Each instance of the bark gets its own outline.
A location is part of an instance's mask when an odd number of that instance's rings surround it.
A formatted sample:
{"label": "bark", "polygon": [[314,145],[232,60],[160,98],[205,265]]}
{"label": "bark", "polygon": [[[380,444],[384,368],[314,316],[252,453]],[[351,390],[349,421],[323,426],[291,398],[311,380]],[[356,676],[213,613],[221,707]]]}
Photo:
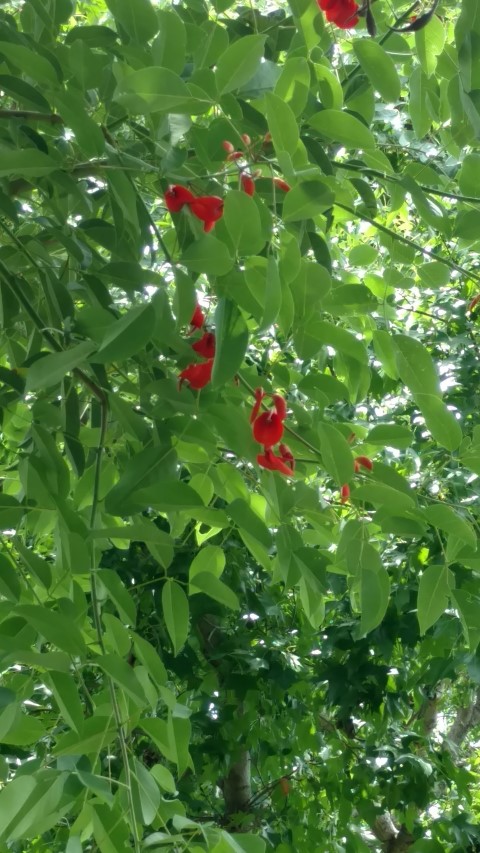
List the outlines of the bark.
{"label": "bark", "polygon": [[475,700],[468,706],[458,710],[454,721],[448,732],[447,739],[447,743],[450,747],[450,751],[457,751],[466,737],[469,731],[476,726],[480,725],[480,688],[476,694]]}

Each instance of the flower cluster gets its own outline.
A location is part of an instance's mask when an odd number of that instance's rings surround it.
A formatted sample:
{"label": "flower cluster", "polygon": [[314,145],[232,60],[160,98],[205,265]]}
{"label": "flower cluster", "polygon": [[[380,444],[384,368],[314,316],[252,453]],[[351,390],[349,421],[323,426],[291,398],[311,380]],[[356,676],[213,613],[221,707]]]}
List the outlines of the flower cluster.
{"label": "flower cluster", "polygon": [[[226,161],[236,163],[239,170],[240,185],[245,193],[250,196],[253,196],[255,192],[255,179],[261,175],[261,170],[253,170],[248,164],[257,159],[254,152],[251,139],[248,134],[242,134],[241,139],[245,146],[246,151],[236,150],[232,142],[228,140],[223,140],[222,145],[223,149],[227,152]],[[289,184],[281,178],[273,178],[273,182],[277,188],[285,192],[290,190]]]}
{"label": "flower cluster", "polygon": [[[255,402],[250,417],[254,439],[263,446],[263,453],[257,455],[257,461],[260,466],[269,470],[275,470],[287,476],[293,476],[295,464],[293,456],[288,446],[283,443],[279,444],[279,456],[273,452],[273,447],[280,442],[283,436],[285,419],[287,413],[285,400],[279,394],[268,395],[259,387],[255,392]],[[271,396],[274,405],[272,409],[259,413],[265,396]]]}
{"label": "flower cluster", "polygon": [[214,333],[205,330],[205,317],[199,305],[197,304],[192,317],[190,324],[192,330],[203,330],[203,335],[191,345],[194,352],[205,360],[204,361],[190,364],[183,370],[179,373],[179,388],[180,390],[184,382],[187,382],[192,390],[200,390],[210,383],[215,353],[215,337]]}
{"label": "flower cluster", "polygon": [[171,185],[165,194],[165,203],[170,213],[177,213],[181,211],[186,204],[193,215],[204,223],[204,232],[207,233],[213,229],[215,222],[219,220],[223,213],[223,199],[217,196],[195,196],[190,190],[180,185]]}
{"label": "flower cluster", "polygon": [[319,7],[325,14],[327,21],[333,23],[338,27],[342,29],[348,29],[356,26],[360,18],[356,14],[359,8],[355,0],[317,0]]}
{"label": "flower cluster", "polygon": [[[365,456],[359,456],[354,459],[354,472],[357,473],[363,468],[369,471],[373,471],[373,464],[372,460]],[[340,500],[342,504],[346,503],[350,497],[350,488],[348,484],[344,484],[341,488],[340,493]]]}

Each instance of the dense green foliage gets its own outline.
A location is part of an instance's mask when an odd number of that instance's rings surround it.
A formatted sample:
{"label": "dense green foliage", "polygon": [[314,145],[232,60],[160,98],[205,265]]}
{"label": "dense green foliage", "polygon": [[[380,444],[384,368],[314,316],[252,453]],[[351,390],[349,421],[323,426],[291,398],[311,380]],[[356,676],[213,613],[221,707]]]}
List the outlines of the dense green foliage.
{"label": "dense green foliage", "polygon": [[[256,7],[227,0],[180,0],[175,6],[153,0],[5,0],[0,5],[0,289],[1,322],[0,779],[0,851],[20,853],[180,851],[226,853],[458,853],[480,850],[475,740],[480,722],[479,480],[480,468],[479,381],[480,249],[480,7],[476,0],[441,3],[425,29],[403,34],[391,30],[419,13],[418,4],[377,0],[372,8],[378,35],[368,36],[364,17],[349,31],[328,25],[314,0]],[[285,399],[288,411],[261,420],[266,449],[254,439],[250,418],[257,388]],[[211,380],[190,369],[212,355],[192,351],[205,330],[216,337]],[[204,330],[188,327],[197,304],[207,318]],[[189,201],[179,206],[172,185],[187,188]],[[256,416],[273,404],[266,395]]]}

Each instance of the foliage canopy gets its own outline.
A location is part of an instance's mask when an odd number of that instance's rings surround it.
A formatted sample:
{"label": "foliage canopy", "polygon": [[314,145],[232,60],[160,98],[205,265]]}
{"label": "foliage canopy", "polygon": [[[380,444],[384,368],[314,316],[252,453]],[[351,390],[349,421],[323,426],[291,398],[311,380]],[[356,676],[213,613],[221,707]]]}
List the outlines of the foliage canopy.
{"label": "foliage canopy", "polygon": [[226,0],[184,0],[172,5],[152,0],[8,0],[0,4],[0,283],[1,336],[0,765],[0,851],[19,853],[180,851],[226,853],[407,853],[480,851],[475,737],[480,721],[479,481],[480,455],[478,338],[480,222],[480,12],[477,0],[440,4],[428,24],[415,32],[394,32],[422,10],[398,0],[379,0],[349,23],[336,0],[334,27],[313,0],[254,6]]}

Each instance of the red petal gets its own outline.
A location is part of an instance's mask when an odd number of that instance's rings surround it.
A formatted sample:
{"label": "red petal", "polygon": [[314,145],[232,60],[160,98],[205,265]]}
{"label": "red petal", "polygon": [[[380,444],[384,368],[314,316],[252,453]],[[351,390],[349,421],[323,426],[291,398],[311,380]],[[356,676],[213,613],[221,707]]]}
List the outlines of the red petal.
{"label": "red petal", "polygon": [[192,349],[199,355],[206,359],[210,359],[214,358],[215,352],[215,335],[210,332],[205,332],[203,336],[192,345]]}
{"label": "red petal", "polygon": [[181,388],[183,382],[187,381],[193,390],[200,390],[206,386],[210,382],[213,364],[213,360],[214,359],[197,364],[191,364],[179,374],[179,387]]}
{"label": "red petal", "polygon": [[272,399],[274,403],[276,411],[281,420],[285,420],[287,413],[287,408],[285,400],[279,395],[273,395]]}
{"label": "red petal", "polygon": [[241,182],[244,192],[250,196],[253,196],[255,191],[255,183],[252,177],[245,175],[241,175]]}
{"label": "red petal", "polygon": [[184,205],[193,201],[195,197],[188,189],[180,185],[171,185],[165,194],[165,202],[169,211],[175,213],[180,211]]}
{"label": "red petal", "polygon": [[205,322],[205,317],[199,305],[197,304],[191,319],[190,324],[192,326],[199,329],[202,328]]}
{"label": "red petal", "polygon": [[274,454],[271,449],[265,448],[265,453],[257,455],[257,462],[260,466],[269,470],[275,470],[287,476],[292,476],[293,472],[283,461],[282,459]]}
{"label": "red petal", "polygon": [[268,411],[261,414],[257,417],[253,424],[253,435],[256,441],[267,448],[271,448],[281,440],[284,429],[282,420],[276,412]]}
{"label": "red petal", "polygon": [[[361,466],[370,471],[373,469],[373,462],[368,457],[364,456],[358,456],[355,460],[355,465]],[[358,470],[358,468],[355,469]]]}
{"label": "red petal", "polygon": [[250,423],[253,423],[257,417],[260,410],[261,404],[265,396],[265,393],[262,388],[257,388],[255,391],[255,399],[256,401],[252,409],[250,417]]}
{"label": "red petal", "polygon": [[340,495],[341,501],[342,504],[347,502],[349,500],[350,494],[350,488],[348,484],[346,484],[341,487]]}

